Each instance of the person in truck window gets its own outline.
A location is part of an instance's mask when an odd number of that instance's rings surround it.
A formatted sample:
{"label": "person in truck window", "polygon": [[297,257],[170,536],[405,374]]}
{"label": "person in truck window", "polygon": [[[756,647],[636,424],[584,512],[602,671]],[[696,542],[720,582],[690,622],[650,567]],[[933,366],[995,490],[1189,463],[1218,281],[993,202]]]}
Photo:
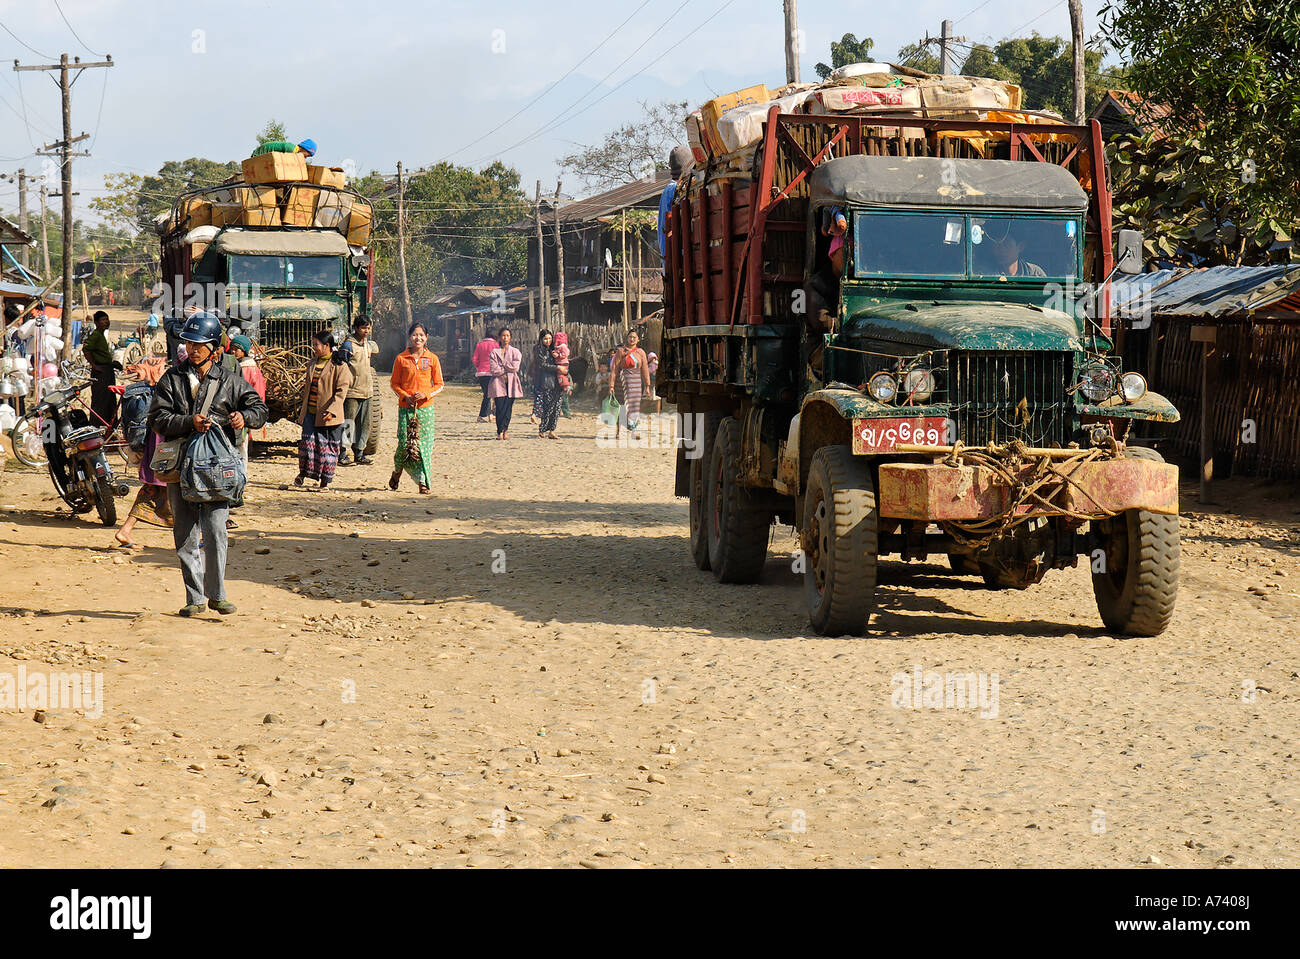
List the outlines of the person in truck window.
{"label": "person in truck window", "polygon": [[983,240],[975,246],[976,274],[1030,277],[1043,277],[1047,274],[1041,267],[1022,258],[1024,243],[1012,230],[1010,221],[1004,221],[1000,224],[996,222],[976,225],[984,229]]}

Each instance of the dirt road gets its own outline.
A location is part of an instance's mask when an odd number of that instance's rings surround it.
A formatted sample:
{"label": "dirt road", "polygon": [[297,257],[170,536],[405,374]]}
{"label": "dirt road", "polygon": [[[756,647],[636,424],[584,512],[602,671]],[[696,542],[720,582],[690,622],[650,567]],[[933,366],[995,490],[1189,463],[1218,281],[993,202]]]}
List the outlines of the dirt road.
{"label": "dirt road", "polygon": [[[777,529],[762,586],[722,586],[691,566],[684,543],[686,505],[672,497],[671,451],[598,449],[593,416],[561,421],[559,443],[535,439],[523,409],[507,445],[476,421],[477,391],[456,385],[439,398],[436,486],[432,497],[386,490],[393,439],[385,434],[375,466],[341,470],[335,492],[280,490],[296,471],[289,442],[263,447],[231,545],[229,589],[241,615],[190,622],[174,615],[184,597],[167,530],[140,528],[143,551],[114,551],[110,531],[67,515],[42,474],[8,471],[0,479],[0,676],[79,669],[103,675],[103,713],[0,709],[0,847],[9,866],[792,865],[964,866],[1300,865],[1300,783],[1293,775],[1297,727],[1298,503],[1291,488],[1233,483],[1221,492],[1235,511],[1185,512],[1182,591],[1174,626],[1158,639],[1115,638],[1099,625],[1085,568],[1055,574],[1031,591],[993,593],[937,564],[888,565],[874,637],[832,640],[809,635],[791,530]],[[984,704],[907,702],[930,673],[974,673]]]}

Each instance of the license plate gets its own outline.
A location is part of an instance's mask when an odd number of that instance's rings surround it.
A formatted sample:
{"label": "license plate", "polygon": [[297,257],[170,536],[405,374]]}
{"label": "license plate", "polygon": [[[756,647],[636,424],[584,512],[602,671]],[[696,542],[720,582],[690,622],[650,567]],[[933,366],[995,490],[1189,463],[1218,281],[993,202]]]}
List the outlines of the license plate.
{"label": "license plate", "polygon": [[893,452],[898,444],[908,444],[932,446],[944,445],[946,437],[945,419],[941,417],[913,417],[903,418],[859,419],[854,421],[852,451],[856,454],[871,454]]}

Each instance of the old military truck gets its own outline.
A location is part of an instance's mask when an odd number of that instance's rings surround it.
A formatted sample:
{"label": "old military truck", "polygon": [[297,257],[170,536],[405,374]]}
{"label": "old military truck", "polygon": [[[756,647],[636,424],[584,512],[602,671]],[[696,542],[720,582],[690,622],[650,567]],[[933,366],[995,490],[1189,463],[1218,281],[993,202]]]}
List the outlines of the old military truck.
{"label": "old military truck", "polygon": [[[254,340],[258,350],[275,352],[277,382],[268,368],[268,407],[272,420],[297,417],[299,390],[310,360],[310,335],[323,328],[333,330],[341,341],[357,318],[369,315],[372,294],[371,256],[367,246],[370,208],[356,192],[313,183],[287,184],[271,187],[234,182],[180,194],[162,229],[161,275],[168,289],[180,291],[168,312],[178,314],[191,301],[218,310]],[[294,190],[312,191],[315,217],[302,225],[285,225],[279,217],[289,209],[252,206],[258,190],[274,202],[275,195],[292,195]],[[348,227],[348,211],[365,207],[364,231]],[[380,403],[371,403],[370,453],[377,438]]]}
{"label": "old military truck", "polygon": [[[684,417],[685,444],[678,450],[676,492],[690,499],[690,549],[696,564],[726,583],[754,582],[763,570],[773,521],[798,529],[810,623],[823,635],[863,634],[875,609],[878,560],[888,555],[910,560],[946,554],[955,572],[980,576],[991,589],[1026,588],[1055,568],[1089,564],[1097,607],[1107,628],[1135,635],[1159,634],[1173,615],[1179,564],[1177,469],[1134,441],[1179,418],[1176,410],[1113,356],[1105,284],[1114,272],[1109,205],[1099,127],[781,113],[773,108],[751,170],[705,168],[680,189],[669,217],[666,319],[659,384]],[[1140,270],[1140,236],[1125,235],[1119,269]],[[846,224],[839,272],[828,266],[836,224]]]}

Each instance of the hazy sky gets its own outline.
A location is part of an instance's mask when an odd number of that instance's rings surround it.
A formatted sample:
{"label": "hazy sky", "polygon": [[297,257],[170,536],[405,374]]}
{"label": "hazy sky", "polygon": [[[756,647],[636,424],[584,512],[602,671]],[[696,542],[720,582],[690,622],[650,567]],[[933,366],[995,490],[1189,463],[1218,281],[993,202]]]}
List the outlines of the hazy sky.
{"label": "hazy sky", "polygon": [[[103,187],[103,174],[121,171],[154,172],[164,160],[200,156],[223,160],[247,156],[257,131],[272,117],[285,122],[292,138],[315,138],[321,161],[391,172],[400,159],[410,168],[446,159],[478,168],[498,157],[519,169],[529,190],[538,176],[553,191],[559,156],[639,114],[638,100],[685,99],[696,105],[712,96],[759,82],[784,83],[782,0],[531,0],[318,2],[233,0],[58,0],[67,23],[53,0],[0,0],[0,172],[41,171],[34,149],[59,137],[59,97],[50,74],[13,72],[11,63],[55,62],[63,51],[91,62],[111,53],[116,67],[85,71],[73,89],[73,134],[92,133],[92,158],[75,162],[78,211]],[[805,41],[801,61],[802,79],[815,79],[813,63],[829,59],[829,42],[847,32],[875,38],[875,59],[892,59],[900,46],[938,32],[944,16],[955,20],[955,35],[985,42],[1028,31],[1069,36],[1067,0],[913,0],[907,3],[801,0],[797,7]],[[16,184],[0,182],[0,209],[16,207]],[[1094,33],[1102,0],[1084,0],[1088,33]],[[578,182],[566,182],[565,193],[583,193]]]}

